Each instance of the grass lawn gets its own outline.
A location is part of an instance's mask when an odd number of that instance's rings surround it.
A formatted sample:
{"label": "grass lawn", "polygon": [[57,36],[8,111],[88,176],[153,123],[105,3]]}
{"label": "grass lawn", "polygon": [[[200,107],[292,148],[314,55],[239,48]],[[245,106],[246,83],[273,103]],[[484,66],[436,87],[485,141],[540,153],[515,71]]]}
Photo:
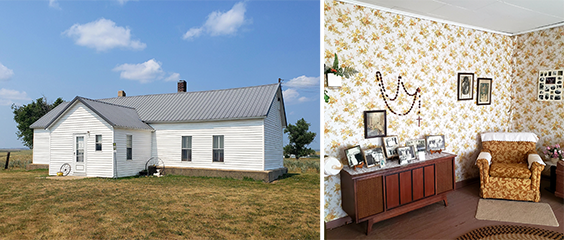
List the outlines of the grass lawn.
{"label": "grass lawn", "polygon": [[266,238],[285,239],[319,239],[319,215],[319,174],[316,170],[290,172],[284,178],[271,183],[220,178],[211,178],[176,176],[152,177],[138,177],[115,179],[92,178],[66,181],[46,179],[47,170],[26,171],[18,169],[3,170],[3,165],[0,176],[0,239],[148,239],[202,239],[262,239]]}

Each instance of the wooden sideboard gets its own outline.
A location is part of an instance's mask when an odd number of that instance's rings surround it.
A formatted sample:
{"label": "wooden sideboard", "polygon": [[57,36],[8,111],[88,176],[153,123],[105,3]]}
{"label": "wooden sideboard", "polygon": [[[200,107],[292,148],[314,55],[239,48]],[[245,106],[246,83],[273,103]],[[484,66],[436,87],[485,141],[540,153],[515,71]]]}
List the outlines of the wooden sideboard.
{"label": "wooden sideboard", "polygon": [[367,227],[366,234],[370,233],[374,223],[406,213],[443,200],[446,207],[447,203],[447,194],[455,189],[455,154],[442,153],[438,154],[426,154],[426,160],[416,160],[406,165],[399,165],[397,160],[388,161],[385,168],[364,168],[356,170],[346,167],[341,172],[341,182],[342,204],[343,210],[358,224],[367,220]]}

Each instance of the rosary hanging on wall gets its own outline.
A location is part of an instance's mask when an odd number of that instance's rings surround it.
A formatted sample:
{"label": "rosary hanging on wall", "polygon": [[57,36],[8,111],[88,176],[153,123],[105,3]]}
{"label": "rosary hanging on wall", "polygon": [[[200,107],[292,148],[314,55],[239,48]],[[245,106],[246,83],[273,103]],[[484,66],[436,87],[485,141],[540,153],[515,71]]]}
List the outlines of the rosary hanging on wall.
{"label": "rosary hanging on wall", "polygon": [[[420,128],[420,121],[422,120],[420,116],[421,102],[421,89],[418,87],[414,93],[409,93],[406,89],[403,82],[401,80],[401,76],[398,76],[398,80],[396,92],[394,97],[390,98],[387,93],[383,79],[380,72],[376,71],[376,76],[378,84],[380,87],[381,95],[386,105],[386,108],[391,112],[399,116],[405,116],[411,112],[418,98],[419,101],[417,115],[418,125]],[[409,110],[403,113],[398,113],[389,106],[388,101],[395,101],[398,97],[400,88],[400,84],[407,95],[413,97],[413,101]]]}

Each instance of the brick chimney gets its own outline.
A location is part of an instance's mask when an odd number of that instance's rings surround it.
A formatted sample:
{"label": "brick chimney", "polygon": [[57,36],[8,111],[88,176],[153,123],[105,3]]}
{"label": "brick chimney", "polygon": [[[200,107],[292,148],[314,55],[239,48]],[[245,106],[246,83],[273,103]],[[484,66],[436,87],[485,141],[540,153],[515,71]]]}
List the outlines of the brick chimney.
{"label": "brick chimney", "polygon": [[125,91],[121,90],[119,91],[118,92],[118,97],[126,97],[126,95]]}
{"label": "brick chimney", "polygon": [[187,84],[185,80],[179,80],[177,85],[178,87],[178,92],[186,92],[187,90]]}

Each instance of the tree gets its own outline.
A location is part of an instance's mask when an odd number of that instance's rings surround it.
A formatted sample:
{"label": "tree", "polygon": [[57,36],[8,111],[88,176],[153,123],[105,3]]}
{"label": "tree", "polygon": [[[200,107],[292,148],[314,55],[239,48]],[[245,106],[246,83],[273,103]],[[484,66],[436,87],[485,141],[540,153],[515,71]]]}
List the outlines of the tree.
{"label": "tree", "polygon": [[284,154],[287,155],[294,154],[296,159],[299,159],[300,157],[310,155],[316,152],[310,148],[305,147],[308,145],[315,139],[316,133],[308,131],[311,124],[307,123],[303,118],[296,122],[296,125],[289,124],[284,130],[284,133],[289,133],[289,144],[284,147]]}
{"label": "tree", "polygon": [[45,97],[43,97],[33,101],[29,104],[21,106],[17,106],[14,104],[12,104],[11,109],[13,109],[14,119],[18,124],[17,126],[18,130],[16,134],[26,147],[33,148],[33,129],[30,128],[30,125],[39,119],[43,116],[48,112],[63,102],[64,99],[58,98],[51,104],[48,103]]}

